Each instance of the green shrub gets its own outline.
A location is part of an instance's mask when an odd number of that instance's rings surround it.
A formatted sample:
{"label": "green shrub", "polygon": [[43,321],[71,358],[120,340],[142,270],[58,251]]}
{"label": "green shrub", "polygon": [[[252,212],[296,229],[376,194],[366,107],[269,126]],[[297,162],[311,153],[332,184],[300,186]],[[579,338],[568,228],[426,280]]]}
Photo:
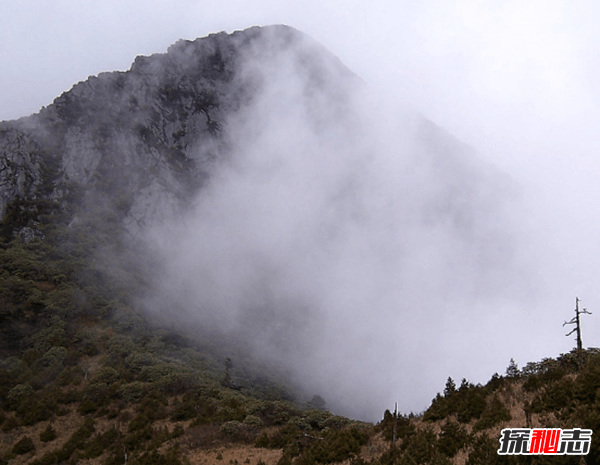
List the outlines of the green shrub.
{"label": "green shrub", "polygon": [[109,402],[110,398],[116,397],[116,393],[119,387],[120,386],[114,385],[109,385],[105,383],[99,382],[92,382],[84,389],[83,394],[83,400],[91,400],[95,402],[99,405],[103,405]]}
{"label": "green shrub", "polygon": [[17,443],[16,442],[11,450],[13,454],[20,455],[35,451],[35,446],[32,439],[28,436],[24,436],[24,437],[20,439]]}
{"label": "green shrub", "polygon": [[130,421],[128,428],[129,432],[139,431],[151,426],[153,422],[152,414],[148,414],[147,412],[143,411],[139,413],[134,419]]}
{"label": "green shrub", "polygon": [[57,316],[53,316],[50,321],[49,326],[40,330],[36,333],[28,338],[27,342],[27,346],[32,348],[43,354],[50,350],[54,346],[60,347],[67,344],[66,335],[66,325],[64,321]]}
{"label": "green shrub", "polygon": [[588,365],[577,378],[575,394],[578,399],[584,402],[592,403],[598,399],[598,388],[600,385],[600,365]]}
{"label": "green shrub", "polygon": [[[13,356],[11,356],[4,359],[0,359],[0,373],[2,377],[2,384],[7,383],[13,383],[17,377],[18,378],[24,374],[28,371],[28,363],[25,359],[25,354],[20,358]],[[27,353],[27,349],[24,353]]]}
{"label": "green shrub", "polygon": [[[474,439],[472,446],[466,465],[502,465],[507,463],[508,458],[497,454],[499,444],[497,438],[491,438],[484,433],[480,436]],[[515,461],[510,463],[520,463]]]}
{"label": "green shrub", "polygon": [[168,375],[161,378],[154,383],[154,387],[167,394],[174,395],[183,393],[190,389],[193,385],[193,374],[180,370],[179,371]]}
{"label": "green shrub", "polygon": [[134,344],[130,338],[125,336],[120,335],[116,335],[108,341],[108,353],[115,356],[119,357],[123,359],[133,352],[134,352],[136,348]]}
{"label": "green shrub", "polygon": [[57,402],[49,396],[45,396],[43,397],[29,399],[31,400],[26,403],[22,403],[17,412],[22,424],[26,426],[33,425],[41,421],[44,421],[52,418],[57,409]]}
{"label": "green shrub", "polygon": [[56,380],[59,386],[66,386],[70,385],[79,386],[84,379],[84,374],[80,367],[76,366],[68,366],[63,369],[59,375]]}
{"label": "green shrub", "polygon": [[457,418],[459,422],[466,423],[475,418],[479,418],[486,408],[487,404],[484,394],[479,387],[471,387],[459,400],[457,411]]}
{"label": "green shrub", "polygon": [[325,434],[322,438],[317,436],[303,436],[305,442],[301,445],[301,455],[294,463],[300,465],[318,463],[325,464],[345,461],[351,457],[360,453],[360,449],[368,440],[369,436],[366,430],[358,426],[351,426],[340,430],[331,430]]}
{"label": "green shrub", "polygon": [[439,436],[438,445],[440,451],[448,457],[454,457],[460,449],[466,446],[469,440],[469,435],[464,427],[453,421],[447,420],[442,426]]}
{"label": "green shrub", "polygon": [[402,414],[396,414],[396,418],[394,420],[394,415],[389,410],[385,410],[383,420],[377,425],[378,429],[382,431],[384,439],[391,442],[395,425],[396,439],[402,439],[409,436],[414,433],[414,426],[410,419],[410,417]]}
{"label": "green shrub", "polygon": [[78,332],[73,338],[73,342],[76,346],[78,355],[96,356],[99,352],[98,343],[97,344],[98,336],[98,332],[93,331],[85,329]]}
{"label": "green shrub", "polygon": [[91,383],[95,383],[108,385],[112,384],[116,382],[120,379],[119,373],[113,367],[104,366],[94,375],[90,381]]}
{"label": "green shrub", "polygon": [[59,367],[62,369],[63,366],[68,354],[68,350],[64,347],[53,346],[43,355],[39,362],[42,367]]}
{"label": "green shrub", "polygon": [[2,432],[6,433],[11,431],[21,426],[21,424],[15,415],[9,415],[5,420],[3,424],[2,425]]}
{"label": "green shrub", "polygon": [[78,412],[83,415],[91,414],[97,412],[99,408],[99,404],[95,401],[89,398],[87,398],[82,400],[79,404],[78,408]]}
{"label": "green shrub", "polygon": [[233,440],[244,440],[249,439],[251,432],[252,428],[248,425],[236,420],[226,422],[221,425],[220,430],[224,435]]}
{"label": "green shrub", "polygon": [[170,415],[172,421],[183,421],[192,419],[196,417],[197,415],[198,406],[194,401],[185,395],[182,402],[175,401],[171,408],[171,417]]}
{"label": "green shrub", "polygon": [[263,411],[264,418],[267,425],[282,425],[288,422],[292,416],[298,415],[299,411],[297,408],[288,402],[282,401],[270,401]]}
{"label": "green shrub", "polygon": [[294,424],[288,424],[276,430],[274,434],[270,435],[263,433],[256,439],[255,444],[256,447],[275,449],[283,449],[294,442],[300,434],[300,430]]}
{"label": "green shrub", "polygon": [[120,433],[113,428],[111,428],[101,434],[97,434],[91,438],[86,444],[82,454],[87,458],[94,458],[102,455],[105,451],[109,450],[119,443],[121,437]]}
{"label": "green shrub", "polygon": [[539,375],[533,374],[529,376],[528,376],[526,380],[523,385],[523,389],[527,392],[532,392],[536,391],[541,387],[542,383],[541,377]]}
{"label": "green shrub", "polygon": [[119,387],[118,392],[119,397],[128,403],[133,402],[139,402],[146,394],[148,390],[148,385],[140,381],[133,381],[133,382],[125,384]]}
{"label": "green shrub", "polygon": [[93,419],[88,417],[84,421],[83,425],[79,429],[75,431],[63,446],[61,450],[61,455],[64,456],[69,457],[77,450],[82,450],[85,446],[86,442],[91,436],[95,432],[94,421]]}
{"label": "green shrub", "polygon": [[7,410],[16,410],[20,406],[22,402],[27,401],[33,396],[34,390],[30,384],[26,383],[27,384],[19,384],[15,386],[8,392],[5,403]]}
{"label": "green shrub", "polygon": [[482,413],[480,418],[474,426],[474,431],[478,431],[492,427],[504,421],[510,421],[512,417],[508,409],[495,394],[490,402]]}
{"label": "green shrub", "polygon": [[166,418],[168,415],[168,407],[167,409],[168,400],[161,394],[153,394],[151,393],[143,400],[140,406],[137,410],[138,414],[145,416],[153,421]]}
{"label": "green shrub", "polygon": [[403,463],[428,464],[432,464],[440,465],[445,464],[450,465],[451,463],[449,459],[443,455],[439,448],[439,443],[433,430],[428,428],[423,430],[416,430],[409,440],[403,441],[401,448],[403,455]]}
{"label": "green shrub", "polygon": [[259,429],[263,427],[264,426],[264,422],[257,416],[253,415],[247,415],[244,419],[243,423],[249,426]]}
{"label": "green shrub", "polygon": [[[553,411],[557,412],[572,405],[577,400],[582,400],[579,396],[581,392],[580,390],[583,386],[580,376],[576,382],[567,377],[565,377],[557,382],[555,382],[546,387],[545,391],[541,397],[543,404],[540,410],[547,411]],[[584,402],[591,405],[595,396],[595,391],[598,385],[594,385],[588,396],[584,396]]]}
{"label": "green shrub", "polygon": [[449,400],[445,397],[443,397],[439,392],[432,401],[430,406],[425,412],[423,418],[426,421],[434,421],[441,420],[445,418],[454,411]]}
{"label": "green shrub", "polygon": [[322,430],[326,425],[328,421],[332,416],[330,413],[323,411],[314,409],[307,412],[304,416],[305,421],[309,424],[311,429],[316,430]]}
{"label": "green shrub", "polygon": [[49,442],[54,440],[57,436],[57,434],[50,423],[49,423],[46,428],[45,430],[40,433],[40,440],[43,442]]}
{"label": "green shrub", "polygon": [[178,424],[174,427],[173,431],[170,436],[172,439],[177,438],[183,436],[185,433],[184,427],[180,424]]}
{"label": "green shrub", "polygon": [[156,364],[156,358],[151,354],[147,352],[134,352],[125,358],[125,364],[131,371],[135,373],[139,373],[146,367]]}

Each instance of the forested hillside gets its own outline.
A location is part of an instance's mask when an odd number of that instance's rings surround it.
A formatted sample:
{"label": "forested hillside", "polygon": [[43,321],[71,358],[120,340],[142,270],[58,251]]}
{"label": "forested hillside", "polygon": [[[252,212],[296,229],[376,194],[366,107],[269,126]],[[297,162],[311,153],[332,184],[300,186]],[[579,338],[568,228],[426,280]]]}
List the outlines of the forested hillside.
{"label": "forested hillside", "polygon": [[[364,85],[336,57],[288,26],[271,26],[176,43],[166,53],[137,58],[129,70],[90,77],[32,116],[0,123],[0,464],[318,464],[581,463],[581,457],[498,457],[500,430],[507,427],[597,428],[600,422],[600,353],[592,349],[509,369],[482,386],[450,380],[424,413],[393,414],[381,399],[397,389],[399,396],[412,396],[419,388],[400,384],[403,366],[415,373],[430,365],[410,355],[413,347],[403,339],[425,324],[437,324],[429,315],[409,325],[403,321],[424,290],[449,314],[468,307],[462,302],[515,284],[507,204],[512,184],[476,158],[470,149],[419,115],[407,114],[380,125],[381,108],[356,90]],[[599,463],[600,449],[594,439],[584,463]],[[398,367],[380,360],[392,351]],[[373,423],[353,419],[382,417]]]}

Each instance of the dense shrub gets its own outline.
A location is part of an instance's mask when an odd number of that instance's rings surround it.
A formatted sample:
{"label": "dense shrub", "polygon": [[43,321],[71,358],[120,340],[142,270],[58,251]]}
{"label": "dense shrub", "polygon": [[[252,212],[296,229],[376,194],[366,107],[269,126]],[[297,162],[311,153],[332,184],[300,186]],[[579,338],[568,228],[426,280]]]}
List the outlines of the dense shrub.
{"label": "dense shrub", "polygon": [[8,416],[7,416],[1,428],[2,432],[9,432],[22,425],[15,415],[10,415]]}
{"label": "dense shrub", "polygon": [[29,436],[25,436],[15,443],[12,449],[12,453],[18,455],[22,455],[31,452],[35,451],[35,446],[32,439]]}
{"label": "dense shrub", "polygon": [[136,347],[131,338],[127,337],[123,335],[116,335],[108,341],[108,354],[124,359],[130,354],[135,351]]}
{"label": "dense shrub", "polygon": [[83,455],[87,458],[94,458],[102,455],[105,451],[113,449],[120,445],[121,435],[115,428],[110,428],[102,434],[96,434],[87,442],[83,451]]}
{"label": "dense shrub", "polygon": [[40,433],[40,440],[43,442],[48,442],[52,441],[57,438],[57,434],[56,432],[50,423],[49,423],[45,429]]}
{"label": "dense shrub", "polygon": [[474,388],[467,391],[464,397],[460,398],[457,408],[457,418],[459,422],[466,423],[473,419],[479,418],[484,411],[487,405],[484,393],[478,388]]}
{"label": "dense shrub", "polygon": [[475,423],[474,432],[492,427],[504,421],[508,421],[512,418],[509,410],[495,394],[482,413],[480,419]]}
{"label": "dense shrub", "polygon": [[263,427],[264,423],[258,416],[254,415],[247,415],[244,419],[243,423],[251,427],[253,427],[259,429]]}
{"label": "dense shrub", "polygon": [[94,356],[99,353],[98,340],[98,332],[95,332],[88,329],[81,329],[73,338],[73,342],[77,348],[78,355]]}
{"label": "dense shrub", "polygon": [[113,368],[108,366],[104,366],[91,378],[90,382],[93,383],[110,385],[118,381],[121,377],[118,371]]}
{"label": "dense shrub", "polygon": [[28,426],[36,424],[36,423],[50,419],[57,411],[57,403],[51,396],[46,395],[44,396],[31,398],[28,403],[22,403],[21,406],[17,409],[17,413],[23,425]]}
{"label": "dense shrub", "polygon": [[454,457],[457,453],[457,452],[468,444],[470,440],[470,436],[467,432],[464,426],[460,425],[455,422],[447,419],[442,426],[439,436],[438,445],[439,450],[448,457]]}
{"label": "dense shrub", "polygon": [[299,409],[291,404],[291,403],[283,401],[272,401],[263,406],[261,413],[266,425],[282,425],[288,422],[292,416],[299,414]]}
{"label": "dense shrub", "polygon": [[247,429],[246,425],[236,420],[228,421],[222,424],[219,430],[228,437],[236,440],[241,439],[245,436]]}
{"label": "dense shrub", "polygon": [[581,401],[588,403],[593,403],[600,398],[598,390],[600,386],[600,364],[588,364],[579,376],[574,391],[576,398]]}
{"label": "dense shrub", "polygon": [[306,435],[301,436],[298,441],[300,455],[294,462],[294,464],[303,465],[314,464],[312,463],[324,464],[340,462],[346,460],[359,453],[362,446],[367,442],[369,435],[367,431],[362,427],[353,425],[349,427],[338,430],[331,430],[322,436]]}
{"label": "dense shrub", "polygon": [[442,454],[439,448],[438,440],[432,429],[428,428],[422,430],[416,430],[414,434],[405,441],[403,441],[400,448],[402,452],[402,459],[404,463],[447,465],[451,464],[450,460]]}
{"label": "dense shrub", "polygon": [[377,429],[382,432],[385,440],[390,441],[393,439],[394,429],[396,434],[395,439],[401,439],[409,436],[414,433],[414,425],[409,416],[396,413],[396,418],[389,410],[385,410],[382,421],[377,425]]}
{"label": "dense shrub", "polygon": [[497,438],[491,438],[485,433],[474,439],[473,443],[466,465],[502,465],[507,463],[507,457],[496,454],[499,446]]}
{"label": "dense shrub", "polygon": [[297,426],[290,423],[279,428],[272,434],[263,433],[256,439],[255,443],[256,447],[259,447],[275,449],[282,449],[291,444],[302,434]]}
{"label": "dense shrub", "polygon": [[68,350],[64,347],[60,346],[53,346],[43,355],[39,362],[40,366],[45,368],[52,367],[60,367],[61,370],[63,366],[68,354]]}
{"label": "dense shrub", "polygon": [[31,385],[27,384],[19,384],[13,387],[8,393],[5,401],[5,405],[8,410],[16,410],[22,403],[27,401],[33,396],[34,390]]}
{"label": "dense shrub", "polygon": [[125,358],[125,363],[128,368],[134,373],[139,373],[146,367],[154,365],[157,361],[155,357],[151,354],[147,352],[134,352]]}
{"label": "dense shrub", "polygon": [[118,392],[119,397],[124,401],[128,403],[133,402],[139,402],[147,393],[149,389],[147,384],[140,381],[133,381],[133,382],[122,385],[119,387]]}

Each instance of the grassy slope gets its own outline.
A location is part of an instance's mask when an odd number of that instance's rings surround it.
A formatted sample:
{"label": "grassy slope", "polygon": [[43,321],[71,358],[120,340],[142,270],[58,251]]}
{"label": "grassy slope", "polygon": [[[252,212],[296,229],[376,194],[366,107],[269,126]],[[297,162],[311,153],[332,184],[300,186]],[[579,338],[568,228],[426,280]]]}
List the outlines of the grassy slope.
{"label": "grassy slope", "polygon": [[[85,218],[67,228],[68,216],[51,207],[45,215],[22,204],[16,207],[2,226],[0,248],[0,463],[98,463],[109,464],[126,463],[212,463],[219,456],[243,463],[274,463],[310,448],[315,434],[319,434],[319,444],[344,443],[344,447],[328,447],[336,453],[318,452],[329,460],[346,457],[366,440],[365,426],[294,402],[290,393],[277,383],[277,376],[265,369],[239,362],[227,363],[218,341],[202,345],[163,328],[153,327],[137,313],[132,297],[145,285],[142,273],[122,266],[111,268],[95,257],[109,253],[126,261],[124,250],[111,251],[115,244],[110,221],[87,223]],[[40,237],[27,243],[13,236],[11,225],[32,224],[33,218]],[[222,348],[231,354],[232,346]]]}
{"label": "grassy slope", "polygon": [[[450,382],[423,415],[398,418],[395,445],[391,444],[393,417],[388,411],[378,426],[354,422],[293,402],[290,394],[276,382],[277,377],[255,367],[234,365],[229,373],[218,343],[203,347],[170,331],[152,326],[136,312],[131,298],[144,284],[144,277],[133,269],[119,274],[93,258],[115,245],[110,231],[82,221],[68,228],[57,209],[35,210],[36,226],[44,236],[26,243],[12,235],[10,224],[2,224],[0,248],[0,463],[77,463],[120,464],[161,464],[193,463],[306,464],[314,463],[391,464],[428,463],[432,464],[529,463],[530,457],[499,458],[496,453],[500,430],[504,427],[579,427],[600,430],[600,352],[587,350],[581,359],[574,353],[528,365],[508,378],[495,375],[485,386]],[[22,205],[7,217],[15,224],[27,224],[28,207]],[[579,463],[579,457],[535,457],[536,463]],[[599,463],[600,447],[592,440],[592,450],[586,458],[588,464]]]}
{"label": "grassy slope", "polygon": [[[582,456],[525,456],[499,457],[496,452],[499,447],[500,430],[507,427],[520,428],[590,428],[594,431],[600,430],[600,351],[591,348],[579,355],[575,353],[564,354],[556,359],[546,359],[537,363],[530,363],[510,376],[493,376],[485,386],[475,386],[464,380],[458,388],[450,379],[443,394],[438,394],[427,411],[419,417],[400,417],[397,421],[397,432],[398,442],[371,464],[410,463],[451,464],[503,464],[510,463],[595,464],[600,463],[600,446],[597,439],[593,438],[590,452],[581,463]],[[393,416],[388,411],[383,422],[377,427],[388,441],[392,435]]]}

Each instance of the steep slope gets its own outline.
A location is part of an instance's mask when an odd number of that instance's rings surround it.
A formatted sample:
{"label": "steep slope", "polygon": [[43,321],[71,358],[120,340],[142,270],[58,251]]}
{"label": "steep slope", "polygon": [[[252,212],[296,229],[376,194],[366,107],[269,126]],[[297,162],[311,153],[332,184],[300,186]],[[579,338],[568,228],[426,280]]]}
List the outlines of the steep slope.
{"label": "steep slope", "polygon": [[[444,390],[434,398],[429,408],[420,416],[394,415],[386,410],[383,421],[377,426],[388,447],[369,463],[373,465],[387,464],[419,463],[468,465],[485,464],[524,463],[597,464],[600,460],[600,448],[594,435],[599,426],[600,405],[597,391],[600,360],[598,348],[580,351],[574,350],[570,353],[529,363],[521,370],[514,364],[509,365],[505,376],[496,374],[484,385],[473,385],[464,378],[458,387],[450,377]],[[587,450],[579,443],[579,450],[586,450],[584,455],[499,455],[501,432],[505,428],[536,428],[589,429],[594,431]],[[397,442],[391,442],[393,435]]]}
{"label": "steep slope", "polygon": [[180,41],[170,47],[167,53],[137,58],[128,72],[101,73],[77,84],[36,115],[0,124],[0,216],[4,216],[14,202],[51,201],[82,214],[91,202],[106,201],[106,208],[118,212],[123,226],[134,235],[163,211],[189,200],[210,173],[216,160],[226,156],[229,134],[226,120],[252,100],[264,82],[265,73],[248,71],[247,62],[262,71],[275,56],[290,56],[299,72],[303,73],[312,94],[317,93],[321,82],[336,80],[341,89],[344,80],[353,80],[350,72],[301,33],[288,27],[275,26],[263,28],[252,28],[230,34],[221,33],[193,41]]}
{"label": "steep slope", "polygon": [[[513,285],[518,279],[511,266],[512,244],[503,206],[513,187],[441,128],[408,111],[390,111],[363,92],[365,86],[331,54],[299,32],[285,26],[271,26],[176,43],[166,53],[137,58],[128,72],[104,73],[77,84],[35,115],[0,124],[0,204],[3,265],[1,321],[4,395],[17,388],[6,421],[13,425],[52,417],[57,400],[31,421],[20,417],[33,394],[61,391],[72,382],[81,388],[82,415],[110,415],[127,403],[102,410],[103,398],[143,400],[154,391],[147,383],[162,382],[171,396],[181,395],[192,379],[231,390],[271,401],[296,398],[300,403],[322,394],[331,410],[361,419],[378,419],[382,399],[396,398],[396,382],[403,368],[414,374],[423,367],[405,354],[413,351],[404,317],[425,291],[432,307],[457,299],[454,309],[467,307],[461,299]],[[242,421],[251,410],[215,416],[209,411],[206,422]],[[399,364],[392,377],[381,353],[393,354]],[[410,389],[407,403],[422,403],[425,393]],[[208,396],[211,402],[231,402],[218,389]],[[236,377],[224,378],[228,358],[232,360]],[[91,383],[95,371],[102,373],[101,381]],[[277,385],[285,378],[287,390]]]}

